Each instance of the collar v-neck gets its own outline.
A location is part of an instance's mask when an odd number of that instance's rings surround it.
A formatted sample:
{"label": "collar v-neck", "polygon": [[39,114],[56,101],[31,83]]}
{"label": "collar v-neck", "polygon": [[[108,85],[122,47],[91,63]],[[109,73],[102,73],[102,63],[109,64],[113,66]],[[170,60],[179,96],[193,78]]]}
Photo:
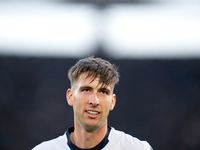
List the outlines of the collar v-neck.
{"label": "collar v-neck", "polygon": [[70,139],[70,133],[74,132],[74,127],[69,128],[66,133],[67,138],[68,142],[67,143],[71,150],[99,150],[103,149],[103,146],[104,148],[109,141],[108,138],[111,128],[109,125],[107,128],[107,132],[106,135],[102,141],[96,146],[90,149],[82,149],[73,144]]}

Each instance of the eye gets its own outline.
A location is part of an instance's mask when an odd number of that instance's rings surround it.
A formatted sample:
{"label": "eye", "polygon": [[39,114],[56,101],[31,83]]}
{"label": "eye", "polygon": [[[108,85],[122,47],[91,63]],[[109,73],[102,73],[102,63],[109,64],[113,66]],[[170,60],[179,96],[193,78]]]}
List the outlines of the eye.
{"label": "eye", "polygon": [[103,94],[107,94],[109,93],[105,90],[102,90],[101,93]]}
{"label": "eye", "polygon": [[89,92],[89,89],[84,89],[81,91],[85,92]]}

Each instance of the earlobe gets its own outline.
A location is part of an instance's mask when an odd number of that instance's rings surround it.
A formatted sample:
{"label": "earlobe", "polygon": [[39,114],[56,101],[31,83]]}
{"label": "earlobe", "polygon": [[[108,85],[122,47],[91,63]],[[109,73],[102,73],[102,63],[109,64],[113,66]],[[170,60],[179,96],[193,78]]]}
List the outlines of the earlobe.
{"label": "earlobe", "polygon": [[67,101],[70,106],[73,106],[72,95],[73,93],[71,89],[68,89],[66,93],[66,97]]}
{"label": "earlobe", "polygon": [[110,108],[110,110],[113,110],[116,102],[116,96],[117,95],[113,94],[112,100]]}

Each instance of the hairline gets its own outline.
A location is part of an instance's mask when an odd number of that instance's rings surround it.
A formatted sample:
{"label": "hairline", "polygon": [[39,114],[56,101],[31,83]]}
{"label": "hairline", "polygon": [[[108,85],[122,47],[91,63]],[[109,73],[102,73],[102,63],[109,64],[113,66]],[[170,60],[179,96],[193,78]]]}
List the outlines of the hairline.
{"label": "hairline", "polygon": [[[86,74],[85,80],[89,78],[91,78],[91,82],[89,83],[92,83],[97,77],[98,79],[100,75],[99,75],[95,77],[93,77],[94,73],[90,75],[89,74],[88,76],[89,72],[84,72],[80,73],[80,74],[77,79],[71,82],[71,89],[74,90],[79,80],[81,75],[84,74]],[[105,88],[109,86],[111,87],[112,94],[114,91],[115,83],[113,82],[108,85],[103,86],[103,85],[104,84],[99,81],[97,85],[97,86],[101,84],[102,84],[103,89],[105,86]]]}

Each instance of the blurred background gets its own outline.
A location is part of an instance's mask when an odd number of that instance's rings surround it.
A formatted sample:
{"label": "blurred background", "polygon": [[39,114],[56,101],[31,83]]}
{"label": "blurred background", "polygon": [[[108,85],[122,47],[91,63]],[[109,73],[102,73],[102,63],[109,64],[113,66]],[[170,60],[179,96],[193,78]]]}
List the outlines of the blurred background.
{"label": "blurred background", "polygon": [[132,135],[142,140],[147,140],[155,150],[200,150],[200,144],[200,0],[194,0],[72,0],[0,0],[0,141],[0,149],[4,150],[21,149],[30,149],[43,141],[51,139],[63,134],[69,127],[73,126],[73,110],[66,102],[65,93],[70,86],[67,76],[68,71],[79,59],[93,55],[108,60],[119,67],[120,81],[115,90],[117,97],[117,103],[114,110],[109,115],[109,125]]}

